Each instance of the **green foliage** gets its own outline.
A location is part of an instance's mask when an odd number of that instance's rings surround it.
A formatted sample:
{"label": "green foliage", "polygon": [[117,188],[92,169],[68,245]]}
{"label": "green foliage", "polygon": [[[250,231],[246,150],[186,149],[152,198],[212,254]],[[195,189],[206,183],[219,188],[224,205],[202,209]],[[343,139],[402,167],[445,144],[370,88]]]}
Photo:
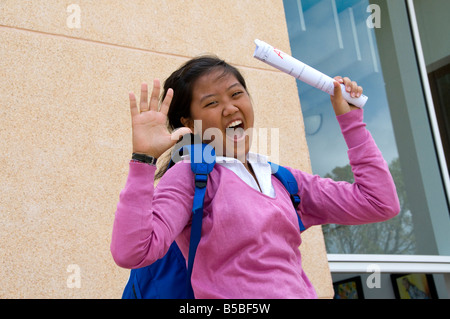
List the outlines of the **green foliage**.
{"label": "green foliage", "polygon": [[[328,253],[361,254],[411,254],[415,253],[415,242],[413,225],[411,213],[409,207],[399,159],[397,158],[390,163],[389,168],[397,189],[401,210],[397,216],[385,222],[354,226],[334,225],[324,225],[323,230]],[[342,167],[336,167],[329,173],[323,177],[330,178],[336,181],[345,181],[350,183],[354,183],[354,179],[350,164]]]}

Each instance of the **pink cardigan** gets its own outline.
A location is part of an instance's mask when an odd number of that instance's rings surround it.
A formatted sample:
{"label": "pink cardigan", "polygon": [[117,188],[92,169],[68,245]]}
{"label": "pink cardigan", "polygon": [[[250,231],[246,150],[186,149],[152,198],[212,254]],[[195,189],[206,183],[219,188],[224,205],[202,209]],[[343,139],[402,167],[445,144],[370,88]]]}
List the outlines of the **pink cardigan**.
{"label": "pink cardigan", "polygon": [[[208,180],[204,209],[204,217],[201,240],[199,244],[192,274],[192,285],[196,298],[317,298],[316,292],[301,267],[301,255],[298,248],[301,242],[297,219],[289,196],[282,184],[275,177],[271,178],[277,197],[272,198],[253,189],[227,168],[217,165]],[[116,263],[123,268],[139,268],[150,264],[164,255],[175,239],[185,257],[188,253],[191,211],[194,191],[194,179],[188,163],[180,162],[166,172],[156,188],[153,187],[155,167],[145,164],[129,162],[129,175],[118,204],[112,233],[111,252]],[[348,153],[356,183],[337,182],[290,168],[299,184],[301,202],[298,211],[306,227],[330,223],[345,224],[360,224],[384,221],[395,216],[400,210],[395,187],[387,165],[370,134],[365,127],[362,110],[356,110],[337,117],[349,149]]]}

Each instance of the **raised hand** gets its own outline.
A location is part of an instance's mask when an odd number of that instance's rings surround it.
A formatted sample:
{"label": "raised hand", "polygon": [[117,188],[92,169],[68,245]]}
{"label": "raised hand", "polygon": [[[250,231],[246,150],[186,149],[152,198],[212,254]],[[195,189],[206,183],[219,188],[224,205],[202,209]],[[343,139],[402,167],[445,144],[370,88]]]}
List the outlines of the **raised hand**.
{"label": "raised hand", "polygon": [[355,81],[351,81],[348,77],[342,78],[341,76],[337,76],[333,78],[335,79],[334,86],[334,96],[330,96],[331,102],[333,106],[336,115],[340,115],[348,112],[354,109],[358,109],[359,108],[350,104],[342,97],[342,93],[340,84],[344,84],[347,92],[353,97],[360,97],[363,91],[362,87],[358,85]]}
{"label": "raised hand", "polygon": [[139,108],[137,106],[136,98],[133,92],[129,92],[130,107],[132,126],[132,139],[133,153],[145,154],[157,158],[177,142],[180,136],[191,132],[190,128],[184,127],[170,133],[167,127],[167,114],[173,95],[173,90],[169,89],[159,109],[160,82],[157,78],[153,82],[153,88],[149,101],[148,98],[148,87],[146,83],[141,83],[141,92]]}

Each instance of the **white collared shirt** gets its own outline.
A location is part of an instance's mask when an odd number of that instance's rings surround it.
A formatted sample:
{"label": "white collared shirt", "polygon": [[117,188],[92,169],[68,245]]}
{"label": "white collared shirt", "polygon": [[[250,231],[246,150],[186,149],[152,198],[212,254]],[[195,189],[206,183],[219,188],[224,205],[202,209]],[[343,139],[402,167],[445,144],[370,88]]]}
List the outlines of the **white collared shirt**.
{"label": "white collared shirt", "polygon": [[275,191],[272,184],[271,179],[271,168],[266,156],[259,154],[249,152],[247,155],[247,160],[251,165],[257,179],[258,183],[250,173],[245,167],[242,162],[234,158],[219,156],[218,155],[216,159],[216,163],[232,171],[251,187],[258,191],[260,191],[264,194],[271,197],[275,197]]}
{"label": "white collared shirt", "polygon": [[[247,155],[247,160],[252,167],[258,182],[254,178],[241,162],[235,158],[220,156],[216,156],[216,163],[232,171],[248,185],[256,190],[261,192],[266,195],[273,198],[275,197],[275,191],[271,181],[271,168],[268,162],[267,156],[250,152]],[[190,156],[188,155],[183,155],[181,159],[184,160],[189,160]]]}

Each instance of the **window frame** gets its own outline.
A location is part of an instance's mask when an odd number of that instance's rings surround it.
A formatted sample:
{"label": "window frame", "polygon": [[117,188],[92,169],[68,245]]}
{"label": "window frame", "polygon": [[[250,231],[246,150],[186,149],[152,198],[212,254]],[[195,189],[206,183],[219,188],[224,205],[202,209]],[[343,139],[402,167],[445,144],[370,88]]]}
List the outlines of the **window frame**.
{"label": "window frame", "polygon": [[406,0],[406,5],[411,29],[412,39],[414,44],[417,61],[420,74],[420,78],[422,82],[424,96],[426,101],[426,105],[434,140],[441,173],[448,204],[450,205],[450,181],[449,172],[441,138],[438,122],[436,117],[436,113],[431,91],[431,87],[429,82],[427,69],[420,37],[419,29],[413,0]]}

